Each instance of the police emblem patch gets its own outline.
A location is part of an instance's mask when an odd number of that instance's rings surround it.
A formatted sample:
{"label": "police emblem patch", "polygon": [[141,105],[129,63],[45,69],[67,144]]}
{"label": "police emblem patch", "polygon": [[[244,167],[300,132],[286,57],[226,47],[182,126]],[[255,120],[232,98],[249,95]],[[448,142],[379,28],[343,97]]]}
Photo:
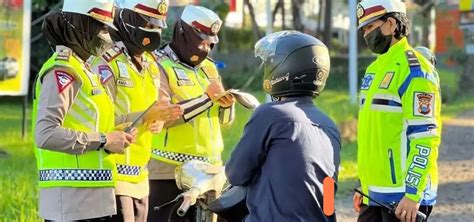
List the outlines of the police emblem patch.
{"label": "police emblem patch", "polygon": [[218,31],[219,32],[221,25],[219,21],[214,22],[211,26],[211,31],[213,35],[217,35]]}
{"label": "police emblem patch", "polygon": [[414,92],[414,96],[413,100],[414,102],[414,106],[413,108],[415,117],[416,116],[429,117],[433,117],[434,115],[434,101],[435,97],[433,93]]}
{"label": "police emblem patch", "polygon": [[189,80],[189,78],[186,73],[183,69],[174,67],[173,69],[174,69],[176,76],[178,80]]}
{"label": "police emblem patch", "polygon": [[125,63],[118,61],[116,63],[118,67],[119,71],[119,77],[121,78],[130,79],[130,76],[128,72],[127,65]]}
{"label": "police emblem patch", "polygon": [[98,67],[98,71],[100,76],[100,80],[102,84],[108,83],[107,82],[113,75],[112,71],[109,67],[108,65],[101,65],[99,66]]}
{"label": "police emblem patch", "polygon": [[59,70],[55,70],[55,75],[57,83],[59,93],[61,93],[74,81],[74,77],[66,72],[64,71]]}
{"label": "police emblem patch", "polygon": [[358,3],[357,10],[357,18],[359,19],[363,16],[365,11],[363,7],[359,4]]}
{"label": "police emblem patch", "polygon": [[380,89],[388,89],[395,73],[393,72],[387,72],[384,77],[382,81],[379,86]]}
{"label": "police emblem patch", "polygon": [[374,79],[375,75],[373,74],[366,74],[362,80],[361,86],[361,90],[368,90],[372,83]]}
{"label": "police emblem patch", "polygon": [[158,6],[158,9],[157,7],[159,14],[163,15],[167,13],[168,9],[168,4],[167,6],[166,1],[162,1]]}
{"label": "police emblem patch", "polygon": [[195,55],[194,55],[190,57],[190,61],[195,62],[199,60],[199,56]]}

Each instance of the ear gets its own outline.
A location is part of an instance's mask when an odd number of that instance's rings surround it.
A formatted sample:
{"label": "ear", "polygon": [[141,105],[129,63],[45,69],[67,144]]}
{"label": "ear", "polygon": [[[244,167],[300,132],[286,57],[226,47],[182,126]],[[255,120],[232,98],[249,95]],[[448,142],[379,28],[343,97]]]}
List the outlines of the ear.
{"label": "ear", "polygon": [[394,34],[397,27],[397,23],[395,18],[391,17],[390,16],[387,20],[390,24],[390,33]]}

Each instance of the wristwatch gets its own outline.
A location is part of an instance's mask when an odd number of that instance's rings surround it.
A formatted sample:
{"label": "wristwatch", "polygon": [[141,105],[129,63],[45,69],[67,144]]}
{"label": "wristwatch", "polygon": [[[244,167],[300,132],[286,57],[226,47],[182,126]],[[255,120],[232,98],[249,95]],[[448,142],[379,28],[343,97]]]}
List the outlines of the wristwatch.
{"label": "wristwatch", "polygon": [[99,139],[100,143],[100,146],[97,148],[100,149],[104,148],[104,147],[107,142],[107,138],[106,135],[101,133],[100,136],[100,141]]}

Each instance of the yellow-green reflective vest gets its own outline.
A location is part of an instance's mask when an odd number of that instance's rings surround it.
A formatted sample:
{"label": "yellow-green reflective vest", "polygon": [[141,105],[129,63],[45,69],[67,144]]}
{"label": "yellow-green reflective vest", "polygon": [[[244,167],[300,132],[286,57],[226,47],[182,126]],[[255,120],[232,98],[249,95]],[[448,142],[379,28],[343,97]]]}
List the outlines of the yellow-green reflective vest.
{"label": "yellow-green reflective vest", "polygon": [[[158,98],[159,76],[159,69],[154,58],[149,53],[145,52],[143,57],[144,59],[143,63],[144,65],[142,72],[138,71],[128,58],[129,58],[124,52],[117,51],[118,47],[114,47],[109,53],[120,53],[107,62],[113,73],[117,89],[115,99],[115,115],[117,116],[137,112],[143,112]],[[117,171],[118,175],[117,180],[122,181],[135,182],[140,182],[147,179],[148,173],[146,166],[150,158],[151,148],[152,134],[144,123],[137,125],[138,132],[135,143],[131,144],[126,150],[124,154],[114,154],[112,155],[116,163]]]}
{"label": "yellow-green reflective vest", "polygon": [[[436,73],[429,62],[409,45],[407,39],[403,38],[395,44],[385,53],[379,56],[367,69],[361,84],[360,95],[360,105],[358,122],[358,172],[363,191],[373,198],[385,203],[398,202],[405,196],[424,205],[432,205],[436,202],[437,180],[438,176],[436,158],[437,160],[441,131],[441,96],[439,90],[439,80]],[[364,203],[375,206],[365,198]]]}
{"label": "yellow-green reflective vest", "polygon": [[[221,157],[221,153],[223,149],[223,142],[220,128],[219,117],[219,106],[215,104],[213,106],[190,121],[164,130],[159,135],[154,135],[153,144],[152,157],[161,161],[173,164],[179,164],[189,160],[196,159],[218,165],[222,164]],[[199,69],[195,70],[181,64],[174,62],[169,57],[162,57],[159,62],[167,74],[170,88],[172,96],[172,103],[176,103],[181,102],[177,98],[184,100],[194,99],[203,95],[206,91],[207,86],[210,84],[210,78],[218,78],[218,73],[215,64],[211,61],[207,59],[203,61]]]}
{"label": "yellow-green reflective vest", "polygon": [[[43,66],[40,70],[38,80],[35,87],[35,97],[33,103],[33,127],[36,121],[38,106],[38,101],[41,91],[41,79],[49,71],[57,67],[69,70],[68,74],[74,75],[73,77],[81,81],[82,85],[75,100],[65,116],[62,127],[77,131],[88,132],[109,132],[113,130],[114,126],[113,104],[109,97],[100,83],[99,76],[90,72],[86,71],[84,65],[75,57],[70,55],[68,59],[59,59],[56,52]],[[35,146],[35,154],[37,161],[37,165],[39,172],[39,187],[110,187],[114,186],[115,168],[110,156],[106,154],[103,149],[96,151],[89,151],[80,155],[75,155],[43,149]]]}

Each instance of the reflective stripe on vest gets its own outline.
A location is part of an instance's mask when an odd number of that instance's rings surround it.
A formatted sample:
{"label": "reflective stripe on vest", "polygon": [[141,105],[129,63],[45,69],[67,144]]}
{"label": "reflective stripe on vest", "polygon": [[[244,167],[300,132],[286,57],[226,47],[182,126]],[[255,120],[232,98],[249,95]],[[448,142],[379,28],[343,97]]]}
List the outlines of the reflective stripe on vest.
{"label": "reflective stripe on vest", "polygon": [[[100,85],[98,76],[87,72],[83,64],[74,56],[70,56],[68,60],[64,60],[56,59],[59,53],[55,53],[43,66],[39,74],[39,80],[51,70],[60,67],[67,69],[69,74],[74,75],[75,78],[82,83],[81,87],[71,107],[66,114],[61,127],[68,129],[85,132],[110,132],[114,127],[114,116],[109,114],[113,112],[113,105],[104,88]],[[89,151],[80,155],[74,155],[35,147],[35,154],[37,161],[40,187],[111,187],[114,185],[113,176],[115,169],[114,165],[110,158],[103,150],[95,151]],[[38,101],[41,91],[41,81],[36,81],[35,94],[33,114],[33,127],[36,122],[38,106]]]}
{"label": "reflective stripe on vest", "polygon": [[[213,105],[190,121],[164,130],[159,134],[153,136],[153,148],[152,157],[161,161],[173,164],[179,164],[187,160],[196,159],[214,164],[221,164],[221,153],[223,149],[223,143],[219,120],[219,105]],[[171,61],[168,57],[163,57],[159,62],[167,75],[172,96],[172,103],[177,103],[186,100],[195,99],[203,95],[207,87],[210,83],[209,77],[218,78],[216,67],[210,60],[205,60],[198,71]],[[210,70],[206,74],[205,69]]]}
{"label": "reflective stripe on vest", "polygon": [[86,169],[49,169],[47,170],[39,170],[39,180],[42,181],[112,181],[112,170],[108,170]]}
{"label": "reflective stripe on vest", "polygon": [[[149,53],[143,53],[143,69],[140,74],[138,71],[125,53],[121,53],[107,63],[112,70],[116,83],[115,108],[115,116],[127,114],[142,112],[148,108],[158,97],[157,81],[156,78],[159,78],[159,70],[155,61]],[[147,179],[148,174],[146,167],[151,155],[151,146],[152,134],[144,123],[136,127],[138,131],[136,142],[130,145],[124,154],[114,154],[112,155],[117,167],[117,180],[122,181],[126,181],[136,183]],[[93,66],[102,62],[100,57],[93,62]]]}

